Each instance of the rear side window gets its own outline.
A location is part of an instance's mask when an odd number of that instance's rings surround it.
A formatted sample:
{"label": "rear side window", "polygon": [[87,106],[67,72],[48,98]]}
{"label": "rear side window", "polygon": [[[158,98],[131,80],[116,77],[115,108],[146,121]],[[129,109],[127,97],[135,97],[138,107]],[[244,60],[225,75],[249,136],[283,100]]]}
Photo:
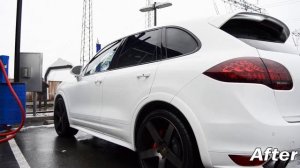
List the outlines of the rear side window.
{"label": "rear side window", "polygon": [[157,54],[158,40],[161,36],[160,35],[160,30],[152,30],[154,31],[145,32],[130,36],[126,39],[125,44],[123,45],[121,53],[119,55],[117,62],[116,68],[126,67],[131,66],[142,64],[150,62],[157,60]]}
{"label": "rear side window", "polygon": [[272,42],[283,43],[288,39],[290,33],[288,28],[285,24],[278,20],[274,18],[268,16],[255,14],[238,14],[232,18],[221,27],[222,30],[228,33],[237,38],[248,39],[264,41]]}
{"label": "rear side window", "polygon": [[178,28],[167,28],[166,31],[166,43],[167,57],[170,58],[178,56],[187,54],[192,52],[198,49],[198,44],[194,37],[185,31],[182,30]]}

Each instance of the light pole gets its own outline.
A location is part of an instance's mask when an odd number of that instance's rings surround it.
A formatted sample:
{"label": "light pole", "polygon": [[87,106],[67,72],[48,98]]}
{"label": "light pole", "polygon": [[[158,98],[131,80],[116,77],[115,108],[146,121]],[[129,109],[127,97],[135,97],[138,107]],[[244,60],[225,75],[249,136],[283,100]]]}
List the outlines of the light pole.
{"label": "light pole", "polygon": [[20,78],[20,74],[19,70],[20,66],[20,53],[21,35],[21,31],[22,13],[22,0],[17,0],[17,7],[16,22],[16,26],[15,43],[15,55],[14,72],[14,82],[19,82]]}
{"label": "light pole", "polygon": [[147,12],[154,11],[154,26],[157,26],[157,9],[160,9],[165,8],[173,5],[171,4],[173,3],[167,2],[154,2],[154,3],[148,6],[144,7],[139,10],[142,12]]}

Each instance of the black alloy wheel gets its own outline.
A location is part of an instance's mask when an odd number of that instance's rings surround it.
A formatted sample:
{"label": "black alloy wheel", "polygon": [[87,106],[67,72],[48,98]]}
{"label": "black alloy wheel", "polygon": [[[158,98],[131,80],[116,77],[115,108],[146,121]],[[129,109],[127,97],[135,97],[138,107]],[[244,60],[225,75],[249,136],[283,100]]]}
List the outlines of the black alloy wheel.
{"label": "black alloy wheel", "polygon": [[143,121],[137,133],[137,141],[136,146],[142,168],[194,168],[197,159],[197,156],[195,148],[197,148],[192,141],[191,136],[184,125],[177,116],[168,111],[164,110],[156,110],[146,117]]}
{"label": "black alloy wheel", "polygon": [[58,99],[56,102],[54,112],[54,123],[55,129],[58,135],[64,137],[71,137],[77,134],[78,130],[71,128],[69,123],[66,109],[64,101],[62,98],[58,98]]}

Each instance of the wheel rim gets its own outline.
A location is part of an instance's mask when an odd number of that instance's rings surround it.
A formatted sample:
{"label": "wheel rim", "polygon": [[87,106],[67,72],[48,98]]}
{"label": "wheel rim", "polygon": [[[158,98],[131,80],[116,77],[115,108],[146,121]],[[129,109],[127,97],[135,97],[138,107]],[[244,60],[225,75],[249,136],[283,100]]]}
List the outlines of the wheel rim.
{"label": "wheel rim", "polygon": [[64,125],[64,121],[63,123],[64,118],[65,110],[63,102],[59,101],[58,101],[55,107],[54,120],[54,122],[55,128],[58,133],[62,133],[62,132]]}
{"label": "wheel rim", "polygon": [[187,154],[185,148],[184,150],[182,138],[174,124],[167,119],[163,117],[155,117],[150,119],[142,126],[138,136],[138,151],[141,163],[143,168],[183,168],[185,158]]}

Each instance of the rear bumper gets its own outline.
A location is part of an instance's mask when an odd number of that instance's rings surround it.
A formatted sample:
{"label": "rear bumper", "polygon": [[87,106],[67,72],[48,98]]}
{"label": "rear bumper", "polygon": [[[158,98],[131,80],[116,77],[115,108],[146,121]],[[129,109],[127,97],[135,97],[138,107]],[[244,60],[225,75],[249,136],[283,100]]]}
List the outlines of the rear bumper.
{"label": "rear bumper", "polygon": [[[208,78],[204,76],[200,76],[184,88],[181,91],[176,97],[186,104],[190,109],[192,114],[196,116],[192,123],[198,123],[202,126],[191,125],[195,134],[200,134],[201,137],[205,139],[205,152],[200,150],[200,155],[210,155],[201,157],[209,158],[210,162],[203,164],[209,167],[239,167],[227,156],[231,154],[238,155],[246,155],[251,156],[256,148],[260,148],[264,151],[267,147],[277,148],[281,151],[285,150],[290,151],[294,151],[300,148],[300,123],[289,123],[285,121],[280,112],[276,102],[273,90],[265,86],[256,84],[235,84],[216,81]],[[203,141],[198,140],[198,146],[202,146]]]}
{"label": "rear bumper", "polygon": [[260,147],[264,152],[267,147],[277,148],[281,151],[300,151],[300,134],[298,133],[300,129],[300,124],[279,125],[273,126],[268,125],[264,125],[260,123],[251,123],[253,124],[224,125],[214,126],[215,130],[216,128],[214,140],[210,139],[206,140],[214,143],[209,143],[214,147],[209,147],[215,149],[209,151],[211,161],[214,167],[219,167],[228,166],[230,167],[237,166],[229,157],[229,155],[242,155],[251,156],[257,147]]}
{"label": "rear bumper", "polygon": [[[287,166],[287,168],[292,168],[299,167],[299,158],[298,156],[297,160],[293,161],[287,160],[289,161],[279,161],[281,160],[276,161],[270,160],[263,165],[259,166],[248,166],[248,168],[273,168],[277,166],[278,167],[283,167]],[[211,153],[211,156],[214,158],[219,158],[219,160],[224,159],[222,163],[224,163],[221,165],[215,165],[212,167],[217,168],[238,168],[242,167],[235,164],[232,164],[230,160],[226,160],[226,158],[227,158],[225,153]],[[223,165],[227,162],[229,163],[227,165]],[[296,150],[299,152],[300,152],[300,149]],[[247,168],[246,165],[245,168]]]}

